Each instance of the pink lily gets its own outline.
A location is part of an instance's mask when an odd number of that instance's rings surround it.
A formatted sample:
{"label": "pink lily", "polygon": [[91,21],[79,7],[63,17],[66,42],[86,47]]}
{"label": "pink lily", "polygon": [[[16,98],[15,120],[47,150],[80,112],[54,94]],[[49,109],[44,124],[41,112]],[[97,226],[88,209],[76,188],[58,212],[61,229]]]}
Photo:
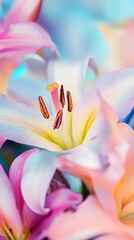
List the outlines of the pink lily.
{"label": "pink lily", "polygon": [[[103,157],[103,152],[100,152],[102,157],[94,153],[94,148],[98,148],[98,143],[96,144],[99,138],[95,138],[101,135],[103,140],[112,137],[112,141],[101,147],[102,150],[105,145],[106,153],[110,159],[110,165],[114,166],[116,163],[113,156],[115,152],[115,160],[120,155],[121,162],[115,166],[118,173],[119,170],[119,178],[123,173],[123,167],[125,155],[127,151],[127,144],[120,133],[116,135],[116,130],[118,130],[117,123],[118,119],[126,115],[131,110],[133,103],[133,81],[134,69],[130,68],[108,73],[99,77],[98,79],[87,88],[87,84],[84,83],[85,69],[89,62],[87,59],[85,64],[85,62],[70,63],[57,61],[51,62],[48,66],[48,79],[51,84],[48,87],[49,91],[45,89],[46,82],[44,82],[44,102],[48,95],[52,96],[50,97],[46,105],[50,116],[49,119],[44,119],[41,114],[40,107],[30,106],[12,100],[2,95],[0,97],[0,134],[6,138],[14,141],[31,145],[44,149],[44,158],[37,162],[39,176],[42,182],[42,177],[45,177],[45,169],[44,160],[48,154],[52,162],[59,161],[58,167],[78,175],[85,181],[90,179],[90,170],[102,171],[107,163]],[[26,172],[29,174],[25,176],[24,181],[29,189],[33,189],[31,193],[33,199],[36,197],[34,187],[37,186],[38,190],[41,183],[35,184],[35,173],[34,164],[31,163],[31,168],[26,164]],[[67,108],[67,98],[65,108],[62,109],[59,99],[58,92],[58,84],[64,86],[64,91],[69,90],[72,96],[73,106],[72,111],[67,110],[68,107],[72,107],[70,100]],[[108,125],[106,129],[111,133],[113,128],[113,133],[105,137],[104,136],[99,129],[100,123],[99,121],[101,112],[104,111],[106,120],[109,114],[113,122],[108,121]],[[31,203],[31,196],[27,195],[26,187],[22,188],[24,198],[30,208],[34,209],[36,208],[35,204]],[[56,124],[56,130],[55,127],[55,122],[56,114],[60,110],[60,115],[63,111],[63,118],[59,118]],[[107,105],[106,101],[111,105],[118,115],[113,117],[111,107],[104,107]],[[114,173],[112,182],[116,182],[118,180],[118,176]],[[64,159],[68,159],[68,164],[64,165]],[[29,93],[33,94],[32,87],[31,84]],[[101,94],[105,101],[100,98],[98,92]],[[86,157],[83,156],[86,149]],[[33,181],[29,181],[29,176]],[[98,111],[101,107],[102,111]],[[52,168],[49,168],[50,173]],[[52,81],[57,83],[51,83]],[[73,170],[79,170],[76,172]],[[69,156],[74,156],[70,158]]]}
{"label": "pink lily", "polygon": [[[47,236],[47,232],[52,222],[57,215],[61,212],[67,209],[75,206],[80,203],[82,199],[80,194],[74,193],[70,190],[66,188],[64,184],[59,182],[59,180],[56,180],[56,174],[51,183],[51,180],[54,174],[55,170],[53,167],[53,175],[50,176],[47,171],[48,179],[41,183],[39,196],[36,192],[36,207],[40,209],[40,205],[42,204],[42,208],[38,214],[32,211],[27,205],[24,199],[22,194],[21,187],[24,175],[26,174],[24,170],[26,162],[30,162],[33,157],[34,161],[39,158],[38,154],[41,154],[35,149],[23,153],[14,160],[10,168],[9,175],[9,179],[1,165],[0,168],[0,190],[1,194],[0,199],[0,236],[6,239],[18,239],[23,240],[27,239],[32,240],[40,240]],[[36,180],[38,181],[38,177],[35,175]],[[28,189],[28,194],[30,194],[30,189]],[[46,165],[49,164],[49,160]],[[33,200],[31,197],[31,201],[35,201]],[[38,176],[38,170],[37,173]]]}
{"label": "pink lily", "polygon": [[13,70],[17,65],[24,55],[27,53],[37,52],[41,48],[46,46],[52,48],[55,52],[56,48],[55,45],[46,31],[40,27],[37,23],[32,22],[38,14],[41,4],[41,0],[34,1],[30,0],[29,1],[19,0],[15,0],[6,15],[4,21],[0,23],[1,30],[0,31],[0,58],[1,62],[0,67],[1,75],[0,79],[1,85],[1,92],[7,93],[7,82]]}
{"label": "pink lily", "polygon": [[[59,215],[54,221],[49,230],[48,236],[52,239],[59,239],[70,240],[75,239],[79,240],[82,239],[97,238],[98,240],[107,239],[105,240],[115,239],[119,240],[121,239],[126,240],[130,240],[134,239],[134,190],[133,186],[134,174],[134,163],[133,159],[134,153],[134,132],[126,125],[122,123],[119,123],[119,128],[122,134],[129,143],[129,147],[128,152],[125,158],[125,170],[121,178],[118,179],[111,191],[109,191],[111,184],[107,176],[100,175],[96,172],[96,176],[98,175],[98,179],[96,178],[98,181],[98,190],[105,200],[105,204],[102,205],[96,196],[90,195],[79,207],[75,213],[68,212]],[[116,160],[120,161],[120,157]],[[113,206],[116,206],[116,211],[115,209]],[[109,212],[108,213],[107,208],[109,208]]]}

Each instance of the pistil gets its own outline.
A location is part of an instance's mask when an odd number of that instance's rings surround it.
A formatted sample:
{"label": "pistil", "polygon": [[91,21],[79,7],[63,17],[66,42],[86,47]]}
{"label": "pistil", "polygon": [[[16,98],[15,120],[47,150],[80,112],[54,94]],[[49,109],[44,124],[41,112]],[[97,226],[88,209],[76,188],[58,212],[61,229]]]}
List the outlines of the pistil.
{"label": "pistil", "polygon": [[55,82],[54,82],[51,84],[47,85],[47,88],[46,89],[50,91],[52,99],[56,112],[59,111],[60,107],[60,103],[58,93],[59,84]]}

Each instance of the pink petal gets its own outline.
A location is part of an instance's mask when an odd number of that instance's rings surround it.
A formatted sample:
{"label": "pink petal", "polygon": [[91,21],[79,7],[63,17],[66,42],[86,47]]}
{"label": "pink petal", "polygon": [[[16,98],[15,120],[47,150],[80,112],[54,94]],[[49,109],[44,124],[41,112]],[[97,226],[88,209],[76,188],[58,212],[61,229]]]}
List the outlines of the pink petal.
{"label": "pink petal", "polygon": [[64,211],[64,210],[69,208],[72,207],[76,207],[82,200],[82,196],[78,193],[72,192],[71,190],[67,189],[61,189],[57,190],[52,193],[48,196],[47,195],[46,202],[46,207],[47,207],[54,211]]}
{"label": "pink petal", "polygon": [[57,218],[60,213],[70,208],[74,211],[76,210],[78,204],[82,201],[82,197],[79,193],[75,193],[68,189],[60,189],[47,196],[46,201],[46,206],[49,207],[50,207],[51,211],[49,215],[48,216],[47,215],[45,220],[41,222],[41,224],[37,227],[32,236],[32,239],[35,240],[43,239],[43,238],[47,237],[47,236],[49,229],[55,218]]}
{"label": "pink petal", "polygon": [[29,160],[32,156],[38,152],[38,150],[34,149],[33,149],[25,152],[18,156],[12,163],[9,171],[9,175],[10,181],[12,185],[13,190],[16,198],[17,206],[21,214],[23,203],[24,205],[24,201],[22,197],[21,190],[21,182],[23,169],[25,162]]}
{"label": "pink petal", "polygon": [[101,98],[101,105],[98,123],[100,127],[98,130],[98,137],[93,139],[79,147],[72,149],[58,159],[57,163],[57,167],[62,170],[68,172],[77,176],[81,178],[86,184],[88,188],[92,191],[92,186],[98,198],[107,211],[112,215],[116,216],[116,208],[114,199],[113,194],[114,187],[116,183],[120,180],[124,173],[125,169],[125,162],[128,149],[128,144],[124,137],[123,137],[117,124],[117,117],[110,105]]}
{"label": "pink petal", "polygon": [[119,220],[114,220],[114,221],[107,216],[95,198],[95,197],[91,196],[84,201],[78,208],[75,212],[67,212],[62,214],[58,217],[56,218],[49,231],[48,237],[53,240],[54,239],[63,240],[72,240],[77,239],[77,240],[93,238],[98,235],[104,235],[110,233],[124,233],[126,229],[125,229],[124,225],[123,228],[118,221]]}
{"label": "pink petal", "polygon": [[56,46],[55,45],[52,41],[48,33],[37,24],[32,22],[24,22],[22,23],[10,24],[7,28],[5,32],[0,35],[0,58],[4,58],[6,57],[11,58],[11,57],[16,55],[17,53],[19,59],[25,54],[30,52],[31,53],[36,52],[41,48],[46,46],[51,48],[55,51],[56,50]]}
{"label": "pink petal", "polygon": [[39,12],[41,4],[42,1],[40,0],[32,1],[34,0],[27,0],[29,1],[21,0],[14,0],[12,4],[7,13],[4,20],[4,23],[7,24],[13,23],[26,21],[33,20],[37,17],[37,15]]}
{"label": "pink petal", "polygon": [[0,202],[0,207],[1,211],[0,215],[2,216],[2,221],[1,226],[4,227],[6,223],[7,225],[8,223],[9,228],[11,228],[14,234],[19,237],[20,232],[21,234],[21,230],[22,226],[20,217],[19,212],[16,205],[16,201],[12,187],[10,182],[7,176],[2,167],[1,165],[0,167],[0,190],[2,194],[1,193]]}
{"label": "pink petal", "polygon": [[43,215],[49,211],[49,209],[45,209],[45,202],[46,194],[48,190],[51,180],[55,172],[56,168],[54,164],[56,157],[57,157],[55,153],[47,151],[43,151],[38,152],[35,154],[25,163],[23,173],[22,181],[21,186],[22,194],[28,206],[35,212]]}
{"label": "pink petal", "polygon": [[6,140],[7,139],[3,136],[0,136],[0,149],[4,143]]}

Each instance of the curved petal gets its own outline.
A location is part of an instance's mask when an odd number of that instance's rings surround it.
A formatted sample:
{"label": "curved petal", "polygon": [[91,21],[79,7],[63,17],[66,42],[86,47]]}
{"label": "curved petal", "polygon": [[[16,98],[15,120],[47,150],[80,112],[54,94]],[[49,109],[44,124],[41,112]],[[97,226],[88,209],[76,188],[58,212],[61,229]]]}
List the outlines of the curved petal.
{"label": "curved petal", "polygon": [[[46,61],[42,57],[37,54],[32,53],[34,54],[27,54],[24,58],[21,64],[16,68],[11,77],[10,80],[8,88],[8,92],[11,97],[26,104],[33,106],[38,106],[38,96],[42,96],[43,97],[47,107],[50,113],[50,111],[52,107],[52,102],[51,100],[49,91],[45,91],[47,84],[48,86],[47,71],[47,65]],[[19,85],[18,83],[19,80]]]}
{"label": "curved petal", "polygon": [[119,220],[114,220],[109,218],[105,213],[95,198],[95,197],[91,196],[84,201],[78,208],[75,212],[67,212],[62,214],[58,217],[55,220],[52,224],[49,231],[48,236],[51,239],[67,240],[71,240],[78,239],[76,240],[87,239],[93,239],[99,235],[105,235],[111,233],[125,233],[125,228],[121,227],[118,221]]}
{"label": "curved petal", "polygon": [[48,33],[37,24],[32,22],[24,22],[22,23],[10,24],[7,28],[5,32],[0,35],[0,58],[8,57],[9,58],[17,54],[18,54],[18,58],[23,56],[24,54],[28,53],[37,52],[41,47],[45,47],[46,46],[51,48],[55,51],[56,50],[56,46],[55,45],[52,41]]}
{"label": "curved petal", "polygon": [[57,156],[56,154],[48,151],[40,151],[35,154],[25,163],[23,173],[21,186],[22,194],[28,206],[35,212],[43,215],[48,212],[49,212],[49,208],[45,209],[45,202],[46,194],[48,190],[51,180],[55,172],[56,168],[54,164],[55,161]]}
{"label": "curved petal", "polygon": [[0,136],[0,149],[6,140],[6,138],[2,136]]}
{"label": "curved petal", "polygon": [[48,66],[48,78],[50,82],[50,83],[55,82],[59,83],[59,85],[63,85],[65,91],[70,91],[72,95],[74,103],[79,100],[80,97],[84,94],[86,87],[86,72],[88,67],[92,69],[95,73],[96,69],[96,66],[93,59],[89,57],[85,60],[79,61],[55,61],[51,61]]}
{"label": "curved petal", "polygon": [[[69,151],[58,159],[57,165],[61,170],[69,172],[81,178],[86,184],[90,191],[92,190],[91,181],[92,181],[93,188],[98,198],[102,204],[110,214],[116,215],[116,209],[115,202],[113,196],[114,187],[116,183],[120,180],[124,173],[125,169],[125,162],[127,154],[129,147],[127,140],[122,135],[117,123],[117,117],[110,105],[102,99],[101,100],[100,112],[98,122],[99,127],[98,137],[91,140],[85,144]],[[107,198],[105,197],[107,194]]]}
{"label": "curved petal", "polygon": [[45,121],[41,115],[40,110],[25,105],[12,100],[3,95],[0,95],[0,135],[4,136],[7,139],[26,144],[36,146],[43,148],[47,148],[51,150],[57,151],[61,151],[62,149],[58,144],[63,140],[61,140],[59,135],[55,131],[55,136],[52,140],[52,136],[51,138],[53,132],[51,118],[49,121]]}
{"label": "curved petal", "polygon": [[12,185],[13,191],[14,189],[14,194],[16,199],[17,209],[18,207],[21,216],[23,220],[23,227],[24,225],[26,229],[29,229],[39,220],[40,216],[31,211],[25,202],[22,196],[21,189],[21,184],[22,176],[24,165],[31,157],[39,151],[40,150],[34,149],[33,149],[25,152],[20,155],[12,162],[9,172],[9,178]]}
{"label": "curved petal", "polygon": [[96,85],[102,96],[114,109],[118,115],[119,118],[125,117],[131,110],[133,106],[134,102],[134,80],[133,82],[134,74],[134,68],[125,68],[120,70],[107,73],[99,77],[96,82]]}
{"label": "curved petal", "polygon": [[37,149],[33,149],[25,152],[18,156],[12,163],[10,167],[9,174],[9,178],[12,185],[13,190],[16,198],[17,206],[21,213],[23,202],[24,202],[22,197],[21,188],[20,188],[22,176],[23,169],[25,162],[29,160],[32,156],[38,152],[38,150]]}
{"label": "curved petal", "polygon": [[55,218],[57,218],[60,213],[68,209],[72,209],[72,211],[75,211],[77,207],[78,204],[82,201],[82,197],[79,193],[75,193],[68,189],[60,189],[47,196],[46,200],[46,204],[51,210],[50,214],[45,218],[43,222],[37,227],[32,236],[32,238],[33,240],[37,239],[42,239],[46,237],[47,237],[49,229]]}
{"label": "curved petal", "polygon": [[46,202],[46,207],[47,207],[54,211],[65,211],[63,210],[67,209],[71,207],[75,207],[74,208],[81,202],[82,202],[82,196],[78,193],[72,192],[71,190],[67,189],[61,189],[57,190],[52,193],[48,196],[47,195]]}
{"label": "curved petal", "polygon": [[0,202],[0,218],[1,224],[0,224],[2,228],[8,226],[8,228],[12,229],[13,233],[19,238],[21,231],[22,225],[20,217],[19,212],[16,205],[16,201],[12,187],[10,182],[7,176],[2,167],[1,165],[0,168],[0,190],[2,194],[1,193]]}
{"label": "curved petal", "polygon": [[4,24],[8,24],[12,23],[28,21],[31,20],[35,20],[39,12],[42,0],[35,0],[37,1],[29,0],[28,1],[22,0],[14,0],[12,4],[7,13],[4,19]]}

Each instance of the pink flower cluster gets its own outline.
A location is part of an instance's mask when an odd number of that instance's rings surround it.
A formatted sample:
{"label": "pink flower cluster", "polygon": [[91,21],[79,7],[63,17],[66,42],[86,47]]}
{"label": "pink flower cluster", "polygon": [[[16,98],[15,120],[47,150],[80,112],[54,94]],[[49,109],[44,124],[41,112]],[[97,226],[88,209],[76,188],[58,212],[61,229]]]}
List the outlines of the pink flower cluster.
{"label": "pink flower cluster", "polygon": [[[99,68],[91,56],[81,59],[66,61],[62,59],[56,46],[49,35],[36,21],[42,4],[42,0],[14,0],[5,17],[0,23],[0,145],[2,149],[7,139],[28,146],[30,150],[25,151],[13,160],[7,173],[0,164],[0,240],[40,240],[44,239],[55,240],[83,240],[87,239],[110,240],[125,240],[134,239],[134,158],[134,133],[130,126],[119,120],[125,117],[132,110],[134,102],[134,67],[123,68],[110,72]],[[71,185],[66,178],[66,174],[76,176],[86,188],[88,192],[84,200],[82,191],[76,192],[71,189]],[[124,67],[125,42],[128,36],[126,33],[122,43],[123,51],[122,67]],[[126,31],[130,33],[133,26],[129,25]],[[94,74],[93,78],[89,80],[89,72]],[[44,51],[50,49],[51,57]],[[131,60],[126,58],[127,63]]]}

